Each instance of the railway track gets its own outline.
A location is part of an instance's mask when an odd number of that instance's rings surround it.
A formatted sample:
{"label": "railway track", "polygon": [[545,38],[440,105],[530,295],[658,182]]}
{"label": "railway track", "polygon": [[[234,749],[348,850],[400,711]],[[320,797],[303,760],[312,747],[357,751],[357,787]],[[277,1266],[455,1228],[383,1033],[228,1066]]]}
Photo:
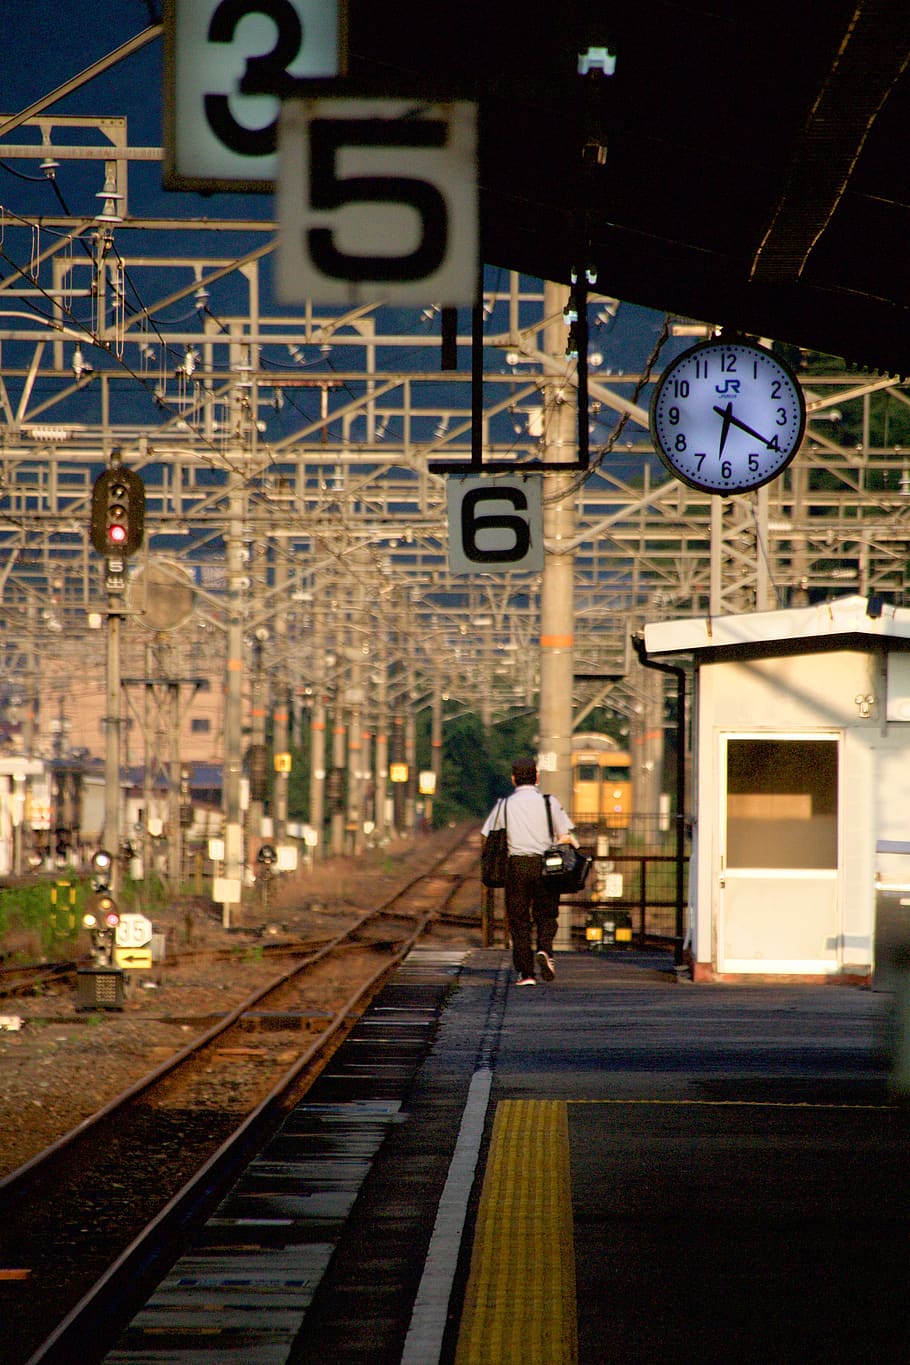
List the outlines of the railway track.
{"label": "railway track", "polygon": [[178,1252],[183,1237],[204,1218],[227,1187],[303,1094],[378,990],[411,948],[429,936],[463,936],[466,914],[455,904],[466,881],[478,878],[479,842],[476,834],[445,852],[438,862],[317,949],[295,957],[280,974],[130,1088],[0,1182],[0,1302],[4,1363],[89,1361],[87,1341],[98,1342],[99,1323],[123,1300],[122,1313]]}
{"label": "railway track", "polygon": [[78,964],[74,961],[60,961],[52,963],[30,963],[19,965],[7,965],[0,967],[0,1000],[36,993],[51,984],[74,979]]}

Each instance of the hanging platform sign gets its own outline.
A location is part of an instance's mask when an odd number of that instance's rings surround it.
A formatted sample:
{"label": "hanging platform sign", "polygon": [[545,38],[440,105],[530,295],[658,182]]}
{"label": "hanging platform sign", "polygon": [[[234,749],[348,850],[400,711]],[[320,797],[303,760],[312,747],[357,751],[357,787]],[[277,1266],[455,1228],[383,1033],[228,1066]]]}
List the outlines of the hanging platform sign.
{"label": "hanging platform sign", "polygon": [[[164,17],[165,61],[165,188],[270,192],[277,177],[278,118],[280,105],[277,95],[295,81],[338,78],[345,70],[346,0],[190,0],[165,0]],[[253,84],[263,93],[245,93],[242,87]]]}
{"label": "hanging platform sign", "polygon": [[471,101],[400,98],[323,97],[286,100],[282,108],[279,138],[277,293],[282,304],[299,304],[310,298],[320,303],[350,306],[379,299],[397,304],[471,305],[476,298],[478,277],[478,209],[476,151],[477,106]]}
{"label": "hanging platform sign", "polygon": [[452,574],[468,574],[506,572],[542,572],[544,563],[542,493],[542,479],[539,474],[510,477],[450,477],[447,484],[447,504],[449,539],[449,569]]}

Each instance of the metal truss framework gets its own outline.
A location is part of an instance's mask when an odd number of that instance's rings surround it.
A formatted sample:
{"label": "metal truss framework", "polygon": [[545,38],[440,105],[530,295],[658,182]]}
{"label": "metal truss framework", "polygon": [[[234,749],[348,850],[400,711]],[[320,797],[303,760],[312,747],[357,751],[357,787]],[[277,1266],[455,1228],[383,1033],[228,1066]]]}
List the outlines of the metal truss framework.
{"label": "metal truss framework", "polygon": [[[114,450],[146,480],[148,543],[135,568],[163,559],[184,567],[196,587],[196,610],[174,635],[175,668],[197,674],[199,659],[223,669],[229,619],[240,610],[248,651],[268,637],[269,669],[291,686],[324,687],[327,666],[357,691],[365,679],[411,701],[436,688],[490,718],[532,705],[538,687],[539,578],[514,575],[453,576],[448,569],[445,478],[429,470],[433,460],[471,459],[470,325],[462,316],[457,370],[442,370],[439,309],[280,310],[270,302],[276,227],[266,219],[153,217],[128,206],[130,171],[157,167],[161,148],[129,146],[125,120],[38,116],[16,127],[17,143],[0,141],[0,158],[52,183],[63,164],[91,213],[35,213],[30,200],[0,207],[0,661],[7,700],[34,691],[50,673],[73,678],[104,658],[101,633],[88,630],[89,615],[106,610],[104,571],[88,540],[91,484]],[[666,616],[750,610],[851,590],[906,601],[910,528],[910,450],[888,440],[889,427],[906,432],[910,388],[896,380],[817,366],[805,373],[809,418],[803,451],[782,478],[753,495],[720,501],[669,479],[653,452],[646,426],[651,376],[610,372],[608,324],[616,302],[592,296],[590,396],[591,472],[562,495],[575,500],[575,534],[546,552],[574,557],[576,711],[608,694],[618,710],[633,711],[642,685],[630,673],[628,637],[642,622]],[[485,459],[518,463],[539,457],[561,405],[575,402],[575,362],[547,352],[545,290],[538,282],[487,272],[484,295],[483,444]],[[127,618],[123,645],[139,659],[149,636],[139,610]]]}

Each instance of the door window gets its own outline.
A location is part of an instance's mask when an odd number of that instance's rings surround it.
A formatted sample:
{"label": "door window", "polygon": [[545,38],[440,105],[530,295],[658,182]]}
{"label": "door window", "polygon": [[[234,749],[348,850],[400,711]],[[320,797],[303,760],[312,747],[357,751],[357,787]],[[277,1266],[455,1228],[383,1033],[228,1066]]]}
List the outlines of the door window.
{"label": "door window", "polygon": [[836,739],[764,739],[745,738],[727,740],[726,866],[730,868],[770,868],[837,869],[837,795],[838,747]]}

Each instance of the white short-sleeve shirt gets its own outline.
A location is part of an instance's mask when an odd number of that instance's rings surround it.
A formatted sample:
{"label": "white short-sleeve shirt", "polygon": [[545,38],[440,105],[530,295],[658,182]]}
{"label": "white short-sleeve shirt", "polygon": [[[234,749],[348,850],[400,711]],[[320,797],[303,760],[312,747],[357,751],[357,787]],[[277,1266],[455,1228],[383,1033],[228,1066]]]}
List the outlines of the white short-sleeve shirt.
{"label": "white short-sleeve shirt", "polygon": [[506,825],[510,855],[541,854],[554,842],[574,828],[573,824],[556,797],[550,795],[550,805],[553,827],[552,839],[549,829],[544,798],[538,787],[524,784],[516,787],[506,800],[496,805],[487,817],[481,832],[485,838],[493,829]]}

